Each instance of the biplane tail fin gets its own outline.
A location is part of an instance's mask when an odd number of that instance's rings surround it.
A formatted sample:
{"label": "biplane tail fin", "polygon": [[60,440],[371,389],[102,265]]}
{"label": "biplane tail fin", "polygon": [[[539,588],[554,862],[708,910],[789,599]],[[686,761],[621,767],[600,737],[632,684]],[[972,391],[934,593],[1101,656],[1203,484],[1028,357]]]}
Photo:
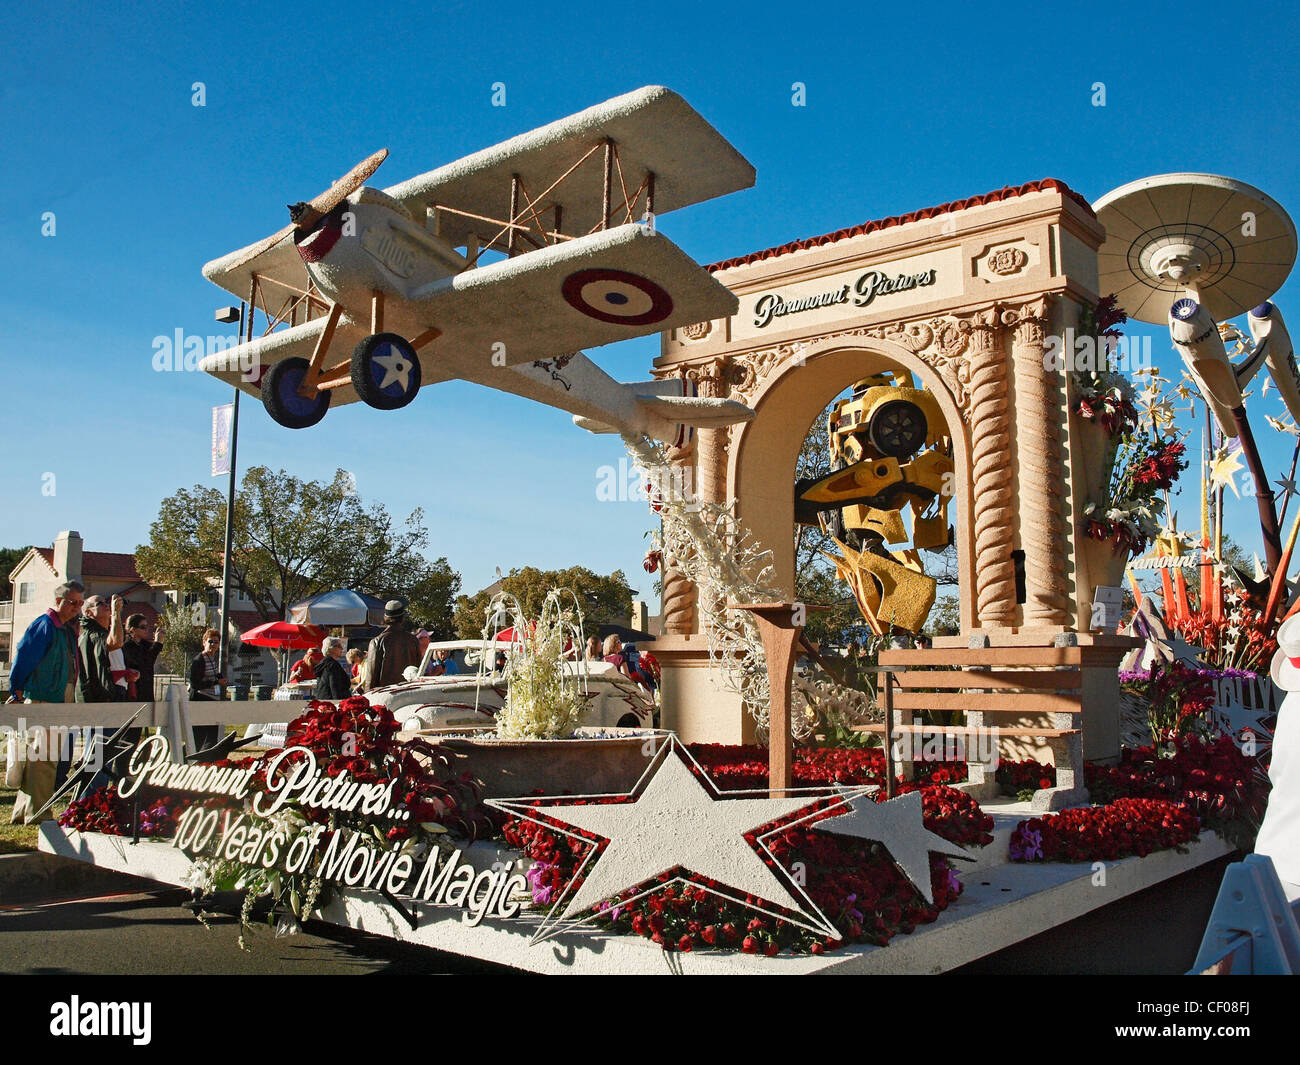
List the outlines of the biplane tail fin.
{"label": "biplane tail fin", "polygon": [[591,432],[607,434],[640,431],[656,438],[672,442],[675,438],[679,444],[688,436],[690,430],[719,428],[752,420],[756,412],[739,402],[727,399],[684,396],[634,395],[636,415],[633,424],[616,425],[587,416],[575,415],[573,420],[576,425]]}
{"label": "biplane tail fin", "polygon": [[728,399],[687,396],[636,396],[639,408],[656,417],[696,428],[718,428],[752,420],[755,415],[754,411],[740,402]]}

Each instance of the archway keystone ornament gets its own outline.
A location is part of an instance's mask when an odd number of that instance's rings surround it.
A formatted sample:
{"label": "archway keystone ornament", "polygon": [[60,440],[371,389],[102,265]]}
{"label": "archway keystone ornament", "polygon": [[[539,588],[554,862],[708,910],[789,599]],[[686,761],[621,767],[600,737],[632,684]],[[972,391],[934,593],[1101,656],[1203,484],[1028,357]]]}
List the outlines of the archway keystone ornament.
{"label": "archway keystone ornament", "polygon": [[[486,805],[573,838],[587,838],[558,827],[558,823],[603,837],[609,843],[599,854],[593,845],[571,879],[586,878],[576,892],[566,887],[530,941],[536,944],[569,928],[584,925],[600,915],[580,916],[600,904],[677,868],[717,882],[719,888],[705,888],[717,897],[820,934],[838,938],[839,932],[768,848],[766,839],[823,813],[810,807],[819,799],[836,799],[829,811],[842,808],[842,814],[806,827],[880,842],[926,899],[932,902],[928,858],[919,862],[916,855],[932,850],[959,857],[967,856],[923,827],[920,799],[893,800],[872,811],[857,804],[875,788],[791,789],[791,795],[779,798],[740,797],[753,793],[739,792],[720,797],[699,764],[673,736],[659,748],[634,789],[634,802],[596,804],[604,795],[485,800]],[[744,834],[802,811],[805,816],[755,837],[759,850],[750,845]],[[666,883],[654,883],[623,902],[631,903],[675,883],[693,883],[680,874]],[[785,873],[789,886],[775,872],[773,866]]]}

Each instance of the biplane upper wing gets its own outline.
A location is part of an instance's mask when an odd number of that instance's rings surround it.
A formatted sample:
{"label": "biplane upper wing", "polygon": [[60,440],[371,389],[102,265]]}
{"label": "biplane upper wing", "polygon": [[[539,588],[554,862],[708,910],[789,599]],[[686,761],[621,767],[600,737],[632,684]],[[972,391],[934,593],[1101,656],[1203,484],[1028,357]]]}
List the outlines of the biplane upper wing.
{"label": "biplane upper wing", "polygon": [[420,352],[421,363],[438,377],[469,377],[463,366],[510,365],[543,359],[697,322],[729,317],[739,308],[736,296],[668,239],[648,227],[636,224],[623,226],[446,277],[408,295],[419,307],[420,318],[443,334]]}
{"label": "biplane upper wing", "polygon": [[[537,199],[539,213],[562,207],[562,231],[571,234],[591,233],[603,224],[604,170],[600,146],[608,140],[618,149],[611,185],[621,200],[634,201],[634,192],[647,174],[654,174],[653,212],[657,215],[753,186],[756,176],[754,167],[711,125],[678,94],[661,86],[649,86],[597,105],[388,188],[386,192],[404,203],[416,219],[424,219],[426,208],[436,204],[465,214],[447,214],[440,221],[439,236],[456,246],[477,238],[483,246],[506,249],[506,238],[493,223],[467,214],[500,218],[509,214],[511,180],[518,175],[526,194]],[[574,166],[590,149],[598,150],[581,165]],[[614,215],[613,225],[636,220]]]}
{"label": "biplane upper wing", "polygon": [[240,249],[205,264],[202,270],[203,276],[240,299],[248,300],[254,273],[263,281],[279,282],[298,291],[307,291],[310,283],[306,268],[296,248],[292,234],[286,234],[280,241],[267,250],[245,262],[240,261],[248,249]]}

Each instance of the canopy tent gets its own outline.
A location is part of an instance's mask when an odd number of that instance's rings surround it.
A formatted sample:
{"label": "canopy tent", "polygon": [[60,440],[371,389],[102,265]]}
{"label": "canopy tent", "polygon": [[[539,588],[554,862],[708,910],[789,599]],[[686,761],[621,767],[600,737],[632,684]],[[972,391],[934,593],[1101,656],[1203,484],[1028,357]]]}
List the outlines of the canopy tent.
{"label": "canopy tent", "polygon": [[319,594],[291,605],[287,615],[289,620],[297,624],[330,627],[370,626],[382,627],[384,623],[384,600],[348,589],[339,589]]}
{"label": "canopy tent", "polygon": [[257,626],[242,634],[243,643],[279,649],[281,653],[278,670],[280,680],[282,683],[285,670],[285,652],[289,649],[303,649],[320,646],[326,635],[324,630],[312,625],[297,624],[289,621],[277,620]]}

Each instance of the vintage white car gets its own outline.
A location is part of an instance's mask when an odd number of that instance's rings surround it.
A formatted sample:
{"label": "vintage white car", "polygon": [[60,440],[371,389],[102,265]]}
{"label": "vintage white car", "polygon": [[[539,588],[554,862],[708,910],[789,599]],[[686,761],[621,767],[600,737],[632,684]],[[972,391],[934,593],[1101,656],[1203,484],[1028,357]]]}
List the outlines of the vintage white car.
{"label": "vintage white car", "polygon": [[[419,668],[408,670],[411,679],[366,693],[373,703],[387,706],[404,730],[429,729],[492,728],[496,711],[504,705],[509,683],[509,645],[498,643],[507,660],[504,668],[478,674],[477,663],[484,652],[495,656],[494,645],[476,641],[449,641],[430,644]],[[585,681],[590,700],[580,725],[600,727],[653,727],[655,707],[651,694],[608,662],[589,662],[585,664]],[[461,672],[437,677],[423,675],[439,649],[451,650]],[[583,663],[566,663],[566,670],[576,678],[583,676]]]}

